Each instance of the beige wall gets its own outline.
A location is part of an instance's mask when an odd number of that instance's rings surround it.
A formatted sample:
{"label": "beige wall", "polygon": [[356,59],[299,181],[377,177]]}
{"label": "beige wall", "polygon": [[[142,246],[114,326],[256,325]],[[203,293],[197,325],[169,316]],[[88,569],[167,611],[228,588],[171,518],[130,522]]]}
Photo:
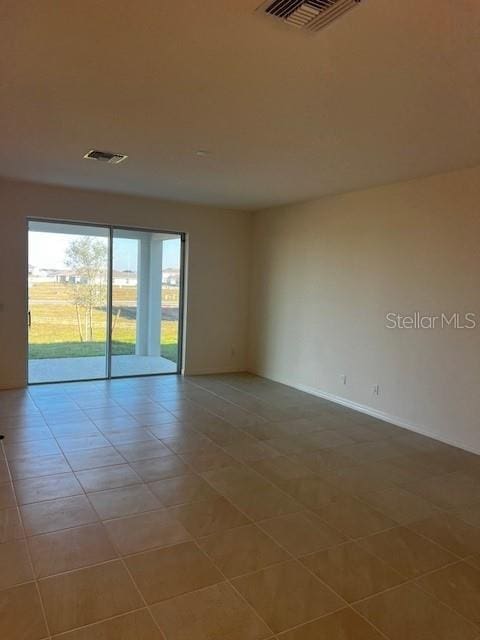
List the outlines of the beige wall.
{"label": "beige wall", "polygon": [[[480,168],[323,199],[301,205],[277,208],[255,214],[250,335],[252,371],[309,390],[327,394],[386,416],[393,421],[480,453],[480,326],[474,330],[386,330],[385,313],[395,311],[406,314],[415,311],[430,313],[476,312],[480,321]],[[371,387],[380,384],[380,396],[374,397]],[[347,375],[347,385],[342,384],[341,375]]]}
{"label": "beige wall", "polygon": [[27,334],[25,306],[26,290],[26,217],[39,217],[144,227],[170,231],[182,231],[188,234],[187,312],[186,323],[186,373],[194,373],[244,370],[246,365],[249,263],[249,251],[251,214],[205,207],[174,204],[158,200],[1,180],[0,185],[0,306],[0,371],[0,388],[24,386]]}

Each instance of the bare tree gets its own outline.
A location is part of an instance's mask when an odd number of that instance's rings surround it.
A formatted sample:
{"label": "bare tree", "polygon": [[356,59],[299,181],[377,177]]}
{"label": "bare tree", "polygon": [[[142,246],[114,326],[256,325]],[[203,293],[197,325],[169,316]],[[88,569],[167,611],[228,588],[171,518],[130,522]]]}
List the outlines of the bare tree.
{"label": "bare tree", "polygon": [[[89,236],[85,236],[71,242],[66,251],[65,263],[72,271],[75,278],[71,285],[72,296],[76,309],[78,328],[81,342],[93,341],[93,311],[95,307],[104,306],[106,302],[107,290],[107,270],[108,252],[106,243],[101,240]],[[81,314],[84,318],[83,327]]]}

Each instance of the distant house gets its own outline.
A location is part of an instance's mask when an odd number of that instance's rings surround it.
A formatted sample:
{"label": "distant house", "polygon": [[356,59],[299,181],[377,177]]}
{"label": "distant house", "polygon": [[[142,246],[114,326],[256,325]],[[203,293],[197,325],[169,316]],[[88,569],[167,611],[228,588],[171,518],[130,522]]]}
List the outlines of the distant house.
{"label": "distant house", "polygon": [[137,286],[137,273],[131,270],[122,270],[124,271],[113,270],[112,277],[112,282],[114,286]]}
{"label": "distant house", "polygon": [[[29,285],[37,283],[79,284],[86,284],[86,278],[76,273],[75,271],[66,269],[51,269],[39,268],[29,264],[28,267],[28,273]],[[115,286],[126,286],[137,287],[137,272],[130,270],[113,270],[112,275],[112,284]],[[178,269],[174,268],[167,268],[162,271],[162,284],[169,286],[179,286],[180,280],[180,273]]]}
{"label": "distant house", "polygon": [[79,276],[74,276],[73,272],[65,270],[40,268],[30,265],[28,267],[29,285],[37,283],[60,283],[80,281]]}
{"label": "distant house", "polygon": [[87,278],[83,276],[77,274],[71,270],[52,270],[51,273],[56,283],[69,284],[83,284],[87,282]]}

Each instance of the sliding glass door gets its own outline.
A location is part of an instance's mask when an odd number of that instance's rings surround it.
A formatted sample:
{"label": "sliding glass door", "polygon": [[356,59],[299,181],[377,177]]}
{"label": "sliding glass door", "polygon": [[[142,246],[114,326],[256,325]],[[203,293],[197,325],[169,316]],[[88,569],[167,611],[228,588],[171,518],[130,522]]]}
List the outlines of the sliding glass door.
{"label": "sliding glass door", "polygon": [[177,234],[89,225],[30,220],[28,232],[28,383],[56,382],[180,372],[183,261],[183,235]]}
{"label": "sliding glass door", "polygon": [[113,229],[112,310],[111,377],[176,372],[179,361],[179,323],[181,259],[181,239],[179,235],[126,229]]}
{"label": "sliding glass door", "polygon": [[29,299],[28,318],[29,331],[28,360],[29,383],[105,378],[107,370],[108,296],[109,230],[101,227],[71,224],[50,223],[30,220],[28,236],[28,295]]}

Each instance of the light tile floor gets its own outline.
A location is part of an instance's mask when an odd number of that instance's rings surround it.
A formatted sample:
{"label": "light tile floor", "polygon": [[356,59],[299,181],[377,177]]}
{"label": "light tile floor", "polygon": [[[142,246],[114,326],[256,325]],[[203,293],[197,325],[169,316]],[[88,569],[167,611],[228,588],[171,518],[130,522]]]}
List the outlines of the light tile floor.
{"label": "light tile floor", "polygon": [[217,376],[143,378],[42,386],[0,393],[0,432],[4,434],[0,463],[0,639],[5,640],[297,640],[480,640],[480,457],[247,373]]}

